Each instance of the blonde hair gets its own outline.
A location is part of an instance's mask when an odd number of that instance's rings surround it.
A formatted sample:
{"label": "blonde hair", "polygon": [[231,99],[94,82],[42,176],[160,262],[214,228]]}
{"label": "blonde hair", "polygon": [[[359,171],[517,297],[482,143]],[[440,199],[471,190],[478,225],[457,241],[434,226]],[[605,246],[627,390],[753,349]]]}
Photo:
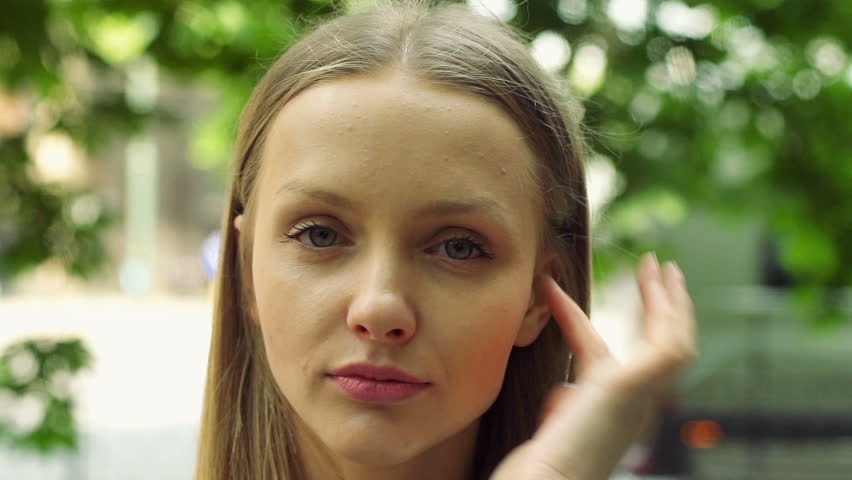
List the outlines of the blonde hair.
{"label": "blonde hair", "polygon": [[[293,429],[294,412],[278,388],[268,365],[256,318],[251,282],[252,205],[255,182],[266,134],[277,113],[295,95],[318,82],[396,68],[425,81],[466,91],[502,107],[529,136],[525,138],[538,160],[534,172],[543,204],[541,248],[553,249],[559,254],[558,281],[585,312],[589,313],[590,261],[587,196],[583,172],[584,147],[570,102],[559,82],[542,71],[528,53],[525,37],[497,19],[474,14],[463,4],[433,4],[427,1],[383,2],[378,7],[338,16],[315,27],[274,62],[255,89],[244,110],[237,139],[235,169],[223,225],[222,253],[216,287],[214,320],[201,425],[196,480],[305,480]],[[512,350],[500,395],[482,417],[474,463],[474,478],[487,478],[504,456],[534,433],[537,412],[548,390],[569,376],[569,353],[559,327],[551,320],[533,344]],[[244,214],[239,238],[233,229],[234,218]]]}

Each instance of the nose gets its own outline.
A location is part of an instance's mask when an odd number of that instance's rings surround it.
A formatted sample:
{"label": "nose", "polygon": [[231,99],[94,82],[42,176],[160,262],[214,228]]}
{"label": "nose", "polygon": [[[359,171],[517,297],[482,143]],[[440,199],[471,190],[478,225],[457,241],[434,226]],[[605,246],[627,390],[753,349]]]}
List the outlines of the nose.
{"label": "nose", "polygon": [[403,345],[410,341],[416,330],[416,316],[405,294],[406,279],[403,274],[404,266],[385,252],[379,258],[371,259],[362,271],[366,273],[359,277],[359,286],[347,313],[347,326],[361,340],[388,344]]}

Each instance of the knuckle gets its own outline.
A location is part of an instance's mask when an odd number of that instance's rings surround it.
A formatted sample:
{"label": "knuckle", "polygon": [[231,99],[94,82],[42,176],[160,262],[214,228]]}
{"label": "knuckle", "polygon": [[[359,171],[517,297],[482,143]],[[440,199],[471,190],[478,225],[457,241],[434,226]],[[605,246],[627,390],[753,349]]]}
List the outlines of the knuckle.
{"label": "knuckle", "polygon": [[680,367],[692,363],[696,358],[696,353],[694,348],[686,345],[672,345],[662,351],[661,355],[663,363],[672,367]]}

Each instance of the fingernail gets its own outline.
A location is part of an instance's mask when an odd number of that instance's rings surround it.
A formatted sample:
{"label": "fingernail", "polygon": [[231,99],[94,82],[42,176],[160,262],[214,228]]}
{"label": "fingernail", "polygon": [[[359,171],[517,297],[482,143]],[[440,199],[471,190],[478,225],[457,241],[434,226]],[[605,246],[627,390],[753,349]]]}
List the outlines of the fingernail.
{"label": "fingernail", "polygon": [[559,284],[556,279],[550,276],[548,276],[544,278],[545,282],[550,284],[557,290],[561,292],[562,288]]}
{"label": "fingernail", "polygon": [[664,269],[669,270],[675,277],[679,277],[679,272],[677,267],[675,263],[672,261],[667,261],[665,265],[664,264]]}
{"label": "fingernail", "polygon": [[651,253],[653,260],[653,265],[655,269],[655,270],[659,271],[660,270],[660,266],[658,258],[655,252],[651,252]]}
{"label": "fingernail", "polygon": [[672,261],[672,264],[674,268],[676,274],[679,280],[684,281],[685,277],[682,270],[676,262]]}

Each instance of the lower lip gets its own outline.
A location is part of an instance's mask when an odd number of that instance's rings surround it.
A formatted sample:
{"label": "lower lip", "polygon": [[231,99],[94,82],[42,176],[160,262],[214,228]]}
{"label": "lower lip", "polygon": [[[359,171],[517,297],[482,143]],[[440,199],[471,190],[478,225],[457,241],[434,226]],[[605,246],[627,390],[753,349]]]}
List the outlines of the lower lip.
{"label": "lower lip", "polygon": [[342,391],[352,398],[361,401],[379,403],[389,403],[404,400],[414,396],[429,386],[428,382],[419,384],[391,381],[379,381],[359,377],[331,376],[331,378]]}

